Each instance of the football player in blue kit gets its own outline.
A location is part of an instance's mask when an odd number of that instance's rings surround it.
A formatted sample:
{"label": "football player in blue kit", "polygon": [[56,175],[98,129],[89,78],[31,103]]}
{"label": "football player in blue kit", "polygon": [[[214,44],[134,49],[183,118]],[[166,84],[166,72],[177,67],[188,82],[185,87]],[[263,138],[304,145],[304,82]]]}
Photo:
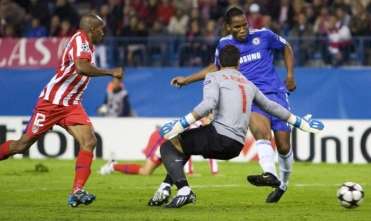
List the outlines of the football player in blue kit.
{"label": "football player in blue kit", "polygon": [[[240,50],[239,70],[248,80],[252,82],[263,92],[265,96],[289,110],[288,93],[296,89],[293,66],[294,66],[294,58],[293,51],[289,43],[285,39],[266,28],[258,29],[250,29],[244,11],[237,7],[231,7],[225,14],[225,21],[227,32],[231,34],[220,39],[216,49],[214,63],[198,72],[188,76],[178,76],[172,79],[171,84],[178,87],[197,81],[204,79],[207,73],[214,72],[220,68],[219,59],[219,53],[222,48],[227,45],[233,45]],[[263,171],[262,174],[247,176],[247,181],[256,186],[270,186],[275,189],[270,193],[266,199],[266,203],[273,203],[278,202],[287,189],[288,182],[292,169],[293,157],[293,153],[290,142],[290,135],[291,129],[287,122],[283,121],[259,108],[256,104],[253,104],[251,117],[249,127],[256,141],[259,159],[259,163]],[[283,82],[279,77],[274,66],[274,58],[273,54],[274,50],[279,50],[283,52],[283,56],[284,62],[287,72],[286,80]],[[277,175],[275,165],[275,153],[271,143],[272,135],[271,130],[273,130],[275,142],[277,146],[280,176]]]}

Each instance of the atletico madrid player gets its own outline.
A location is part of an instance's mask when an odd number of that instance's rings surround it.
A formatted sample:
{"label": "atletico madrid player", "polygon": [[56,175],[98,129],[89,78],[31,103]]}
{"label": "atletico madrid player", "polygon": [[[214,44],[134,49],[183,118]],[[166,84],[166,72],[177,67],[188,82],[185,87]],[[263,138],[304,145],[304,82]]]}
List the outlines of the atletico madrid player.
{"label": "atletico madrid player", "polygon": [[68,205],[75,207],[81,204],[89,204],[95,200],[95,195],[91,194],[84,190],[84,186],[91,172],[91,165],[93,157],[93,150],[96,144],[96,138],[94,134],[94,130],[91,122],[81,103],[82,95],[90,80],[90,77],[107,76],[111,76],[117,78],[122,78],[123,74],[122,68],[106,69],[96,68],[94,61],[94,45],[102,41],[104,33],[105,22],[98,16],[94,14],[83,15],[80,21],[80,29],[72,36],[64,50],[61,60],[53,78],[49,82],[42,91],[34,109],[28,125],[23,135],[17,140],[9,140],[0,145],[0,160],[4,160],[13,155],[25,152],[34,143],[54,125],[59,125],[66,129],[79,143],[80,149],[76,160],[75,175],[72,190],[68,198]]}

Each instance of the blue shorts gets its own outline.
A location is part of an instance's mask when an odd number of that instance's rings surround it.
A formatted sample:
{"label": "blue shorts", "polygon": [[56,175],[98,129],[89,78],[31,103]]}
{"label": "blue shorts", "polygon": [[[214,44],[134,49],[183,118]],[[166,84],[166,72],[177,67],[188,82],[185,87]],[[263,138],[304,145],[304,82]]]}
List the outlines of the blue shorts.
{"label": "blue shorts", "polygon": [[[271,124],[271,129],[274,131],[286,131],[290,132],[292,130],[291,129],[287,122],[280,119],[266,112],[259,107],[254,103],[253,102],[252,108],[252,112],[255,112],[260,114],[266,117],[270,120]],[[290,110],[288,98],[288,94],[284,92],[279,92],[275,93],[268,93],[264,95],[270,99],[270,100],[274,101],[282,106],[288,110]]]}

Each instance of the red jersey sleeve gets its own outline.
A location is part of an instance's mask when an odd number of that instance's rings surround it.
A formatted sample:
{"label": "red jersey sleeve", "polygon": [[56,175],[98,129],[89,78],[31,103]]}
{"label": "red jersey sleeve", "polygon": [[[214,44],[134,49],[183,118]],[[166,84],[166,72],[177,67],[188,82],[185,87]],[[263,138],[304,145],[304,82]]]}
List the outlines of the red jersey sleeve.
{"label": "red jersey sleeve", "polygon": [[79,34],[75,39],[73,43],[74,48],[73,59],[75,61],[78,59],[86,59],[90,62],[92,59],[92,51],[90,47],[89,46],[89,42],[81,36]]}

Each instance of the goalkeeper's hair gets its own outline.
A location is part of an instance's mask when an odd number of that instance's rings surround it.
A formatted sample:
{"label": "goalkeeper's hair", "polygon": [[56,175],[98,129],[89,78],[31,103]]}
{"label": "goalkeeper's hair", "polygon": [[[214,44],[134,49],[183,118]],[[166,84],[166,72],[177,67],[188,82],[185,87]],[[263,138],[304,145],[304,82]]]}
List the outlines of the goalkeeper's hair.
{"label": "goalkeeper's hair", "polygon": [[240,52],[238,48],[232,45],[226,45],[225,47],[221,49],[219,60],[222,67],[237,67],[239,63],[240,56]]}

